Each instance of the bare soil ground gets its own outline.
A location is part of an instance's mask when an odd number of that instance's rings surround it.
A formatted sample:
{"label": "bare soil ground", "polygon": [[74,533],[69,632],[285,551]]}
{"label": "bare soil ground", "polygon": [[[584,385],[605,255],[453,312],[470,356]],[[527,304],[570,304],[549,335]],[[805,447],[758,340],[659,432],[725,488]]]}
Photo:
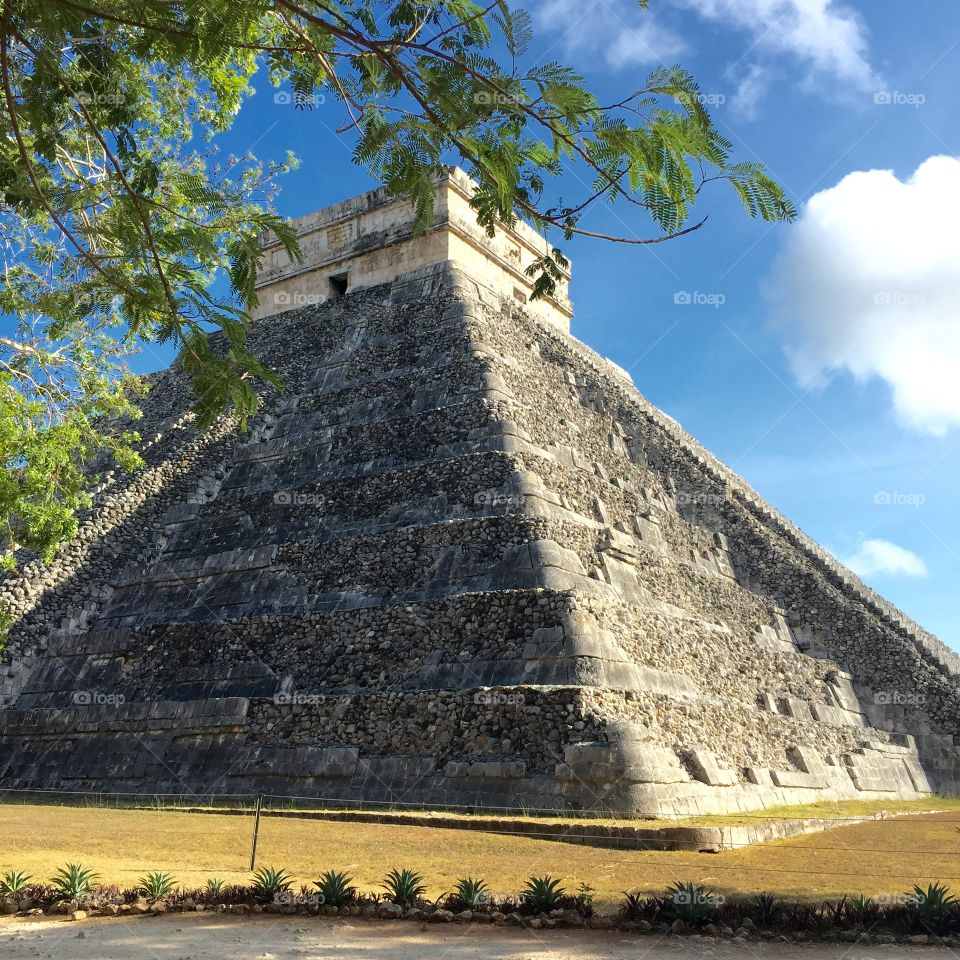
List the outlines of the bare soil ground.
{"label": "bare soil ground", "polygon": [[701,960],[912,960],[956,960],[956,953],[946,948],[848,944],[792,944],[710,940],[706,938],[654,937],[584,931],[538,931],[470,926],[420,927],[414,925],[333,921],[293,917],[249,918],[211,918],[200,914],[120,920],[93,920],[77,923],[64,920],[0,921],[0,956],[7,960],[44,957],[53,960],[285,960],[528,960]]}

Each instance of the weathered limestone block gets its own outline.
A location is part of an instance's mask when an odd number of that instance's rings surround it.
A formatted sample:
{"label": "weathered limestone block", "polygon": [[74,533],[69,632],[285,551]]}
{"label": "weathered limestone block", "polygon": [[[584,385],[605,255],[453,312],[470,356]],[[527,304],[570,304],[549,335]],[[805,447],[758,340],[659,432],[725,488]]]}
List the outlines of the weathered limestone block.
{"label": "weathered limestone block", "polygon": [[828,785],[825,777],[790,771],[771,770],[770,774],[773,782],[776,786],[786,788],[795,788],[815,790],[824,790]]}
{"label": "weathered limestone block", "polygon": [[850,711],[843,708],[816,703],[811,703],[809,707],[812,717],[819,722],[840,726],[850,725],[860,727],[864,725],[861,714]]}
{"label": "weathered limestone block", "polygon": [[794,746],[789,748],[787,752],[788,756],[796,765],[801,771],[813,775],[822,775],[824,772],[824,764],[823,760],[819,754],[811,748],[802,746]]}
{"label": "weathered limestone block", "polygon": [[738,781],[735,771],[721,767],[716,758],[710,751],[700,748],[688,750],[686,756],[690,767],[696,779],[711,786],[734,786]]}

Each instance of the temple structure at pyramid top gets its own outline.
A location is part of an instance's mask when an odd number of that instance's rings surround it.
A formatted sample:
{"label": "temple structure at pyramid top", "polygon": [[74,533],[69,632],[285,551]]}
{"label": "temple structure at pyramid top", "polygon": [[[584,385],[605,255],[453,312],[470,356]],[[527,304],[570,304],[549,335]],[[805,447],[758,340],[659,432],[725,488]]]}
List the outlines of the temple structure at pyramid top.
{"label": "temple structure at pyramid top", "polygon": [[11,625],[0,660],[0,788],[109,792],[299,795],[339,801],[667,815],[744,810],[829,799],[914,797],[960,790],[960,657],[867,587],[640,394],[623,371],[571,336],[565,284],[552,300],[531,302],[526,266],[546,248],[524,224],[488,238],[471,217],[469,180],[453,170],[438,180],[433,227],[415,235],[410,204],[377,190],[297,220],[305,260],[294,265],[268,243],[250,345],[283,386],[257,385],[261,405],[244,430],[227,417],[205,431],[194,424],[189,383],[177,365],[152,377],[140,429],[146,466],[134,474],[106,470],[76,538],[47,567],[29,557],[0,581],[0,606]]}
{"label": "temple structure at pyramid top", "polygon": [[469,202],[474,190],[471,180],[459,168],[450,168],[446,175],[437,179],[433,221],[428,229],[414,233],[414,207],[409,199],[393,197],[382,187],[291,221],[300,239],[303,263],[292,263],[278,241],[267,238],[264,248],[264,262],[258,281],[260,304],[254,315],[264,317],[293,307],[321,303],[349,292],[391,282],[404,273],[442,263],[451,264],[478,283],[504,292],[527,307],[531,314],[569,333],[572,310],[568,296],[569,273],[558,282],[554,296],[530,302],[533,283],[524,268],[549,250],[548,242],[520,219],[510,228],[500,228],[492,238],[477,222],[477,217]]}

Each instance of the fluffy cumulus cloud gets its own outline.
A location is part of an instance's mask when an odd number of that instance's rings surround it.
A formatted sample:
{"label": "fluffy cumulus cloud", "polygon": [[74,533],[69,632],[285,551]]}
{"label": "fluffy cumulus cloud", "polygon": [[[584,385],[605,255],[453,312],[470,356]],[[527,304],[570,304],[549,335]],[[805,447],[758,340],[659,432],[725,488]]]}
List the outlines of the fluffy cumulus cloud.
{"label": "fluffy cumulus cloud", "polygon": [[545,0],[534,8],[537,25],[555,35],[557,43],[566,57],[600,59],[613,69],[641,66],[653,66],[672,62],[688,48],[681,37],[629,0]]}
{"label": "fluffy cumulus cloud", "polygon": [[866,539],[861,544],[856,553],[844,561],[848,567],[860,576],[868,578],[880,575],[915,577],[923,577],[927,575],[927,569],[923,559],[911,551],[883,539]]}
{"label": "fluffy cumulus cloud", "polygon": [[772,320],[784,339],[795,375],[808,388],[844,371],[863,381],[879,377],[889,385],[896,414],[905,425],[939,436],[960,425],[960,215],[960,160],[938,155],[927,160],[904,182],[887,169],[851,173],[831,188],[812,196],[797,223],[788,231],[786,242],[764,286]]}
{"label": "fluffy cumulus cloud", "polygon": [[[812,77],[824,75],[859,90],[871,90],[877,88],[878,80],[868,58],[868,42],[862,22],[850,5],[830,0],[673,0],[677,5],[695,10],[704,19],[746,32],[751,38],[750,55],[790,56],[809,68]],[[753,87],[759,80],[754,76]]]}

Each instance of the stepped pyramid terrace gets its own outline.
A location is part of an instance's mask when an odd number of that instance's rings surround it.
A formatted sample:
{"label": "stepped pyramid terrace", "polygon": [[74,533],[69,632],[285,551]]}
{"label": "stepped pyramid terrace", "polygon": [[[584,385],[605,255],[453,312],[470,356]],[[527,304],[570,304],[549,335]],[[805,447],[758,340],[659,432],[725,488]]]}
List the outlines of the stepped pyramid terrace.
{"label": "stepped pyramid terrace", "polygon": [[523,223],[488,239],[468,205],[471,182],[454,168],[438,182],[433,227],[415,236],[411,205],[378,189],[297,220],[305,262],[291,265],[278,244],[267,244],[251,348],[284,381],[282,390],[262,389],[262,405],[245,432],[227,419],[202,432],[192,424],[188,383],[176,367],[153,376],[140,427],[147,466],[135,474],[107,473],[75,540],[47,567],[29,561],[0,582],[0,602],[14,617],[0,667],[0,788],[158,793],[265,793],[319,798],[648,815],[736,811],[838,798],[884,799],[957,792],[960,785],[960,657],[864,585],[640,394],[626,373],[570,335],[566,286],[535,302],[524,268],[546,247]]}

